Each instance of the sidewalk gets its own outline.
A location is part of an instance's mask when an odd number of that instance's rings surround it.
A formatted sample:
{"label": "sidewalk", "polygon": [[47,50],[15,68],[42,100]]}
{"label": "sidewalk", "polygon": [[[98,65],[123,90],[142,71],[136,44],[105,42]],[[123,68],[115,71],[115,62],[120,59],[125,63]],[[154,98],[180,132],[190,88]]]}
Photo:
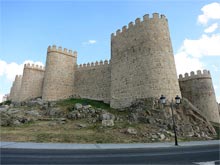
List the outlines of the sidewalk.
{"label": "sidewalk", "polygon": [[[65,143],[42,143],[22,142],[0,142],[0,148],[10,148],[29,149],[126,149],[131,148],[129,149],[140,148],[138,149],[145,148],[174,147],[175,147],[174,142],[160,143],[141,143],[121,144],[85,144]],[[183,146],[191,146],[210,145],[219,144],[220,146],[220,140],[210,140],[208,141],[201,141],[183,142],[179,142],[179,146],[176,147]]]}

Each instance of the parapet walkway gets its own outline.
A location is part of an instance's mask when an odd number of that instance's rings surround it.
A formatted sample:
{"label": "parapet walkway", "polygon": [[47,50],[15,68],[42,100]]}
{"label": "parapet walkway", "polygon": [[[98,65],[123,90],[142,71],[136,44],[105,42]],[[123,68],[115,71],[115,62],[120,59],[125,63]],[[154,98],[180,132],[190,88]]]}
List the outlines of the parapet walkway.
{"label": "parapet walkway", "polygon": [[[9,148],[28,149],[76,149],[74,150],[79,149],[131,149],[140,148],[138,149],[145,148],[152,148],[171,147],[175,147],[174,142],[173,143],[169,142],[163,143],[140,143],[120,144],[86,144],[66,143],[42,143],[22,142],[0,142],[0,148]],[[183,142],[179,142],[179,146],[175,146],[177,147],[182,146],[191,146],[210,145],[214,145],[219,144],[220,146],[220,140],[211,140],[207,141],[199,141]]]}

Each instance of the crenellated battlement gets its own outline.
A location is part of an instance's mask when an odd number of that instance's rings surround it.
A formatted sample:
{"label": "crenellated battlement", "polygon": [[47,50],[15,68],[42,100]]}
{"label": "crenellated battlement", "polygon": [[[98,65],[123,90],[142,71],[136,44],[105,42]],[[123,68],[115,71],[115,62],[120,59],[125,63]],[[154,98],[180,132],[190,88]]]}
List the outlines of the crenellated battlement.
{"label": "crenellated battlement", "polygon": [[190,74],[186,73],[185,72],[184,77],[181,73],[179,76],[179,81],[183,81],[188,80],[199,78],[211,78],[211,76],[210,71],[206,70],[203,70],[203,73],[201,70],[197,70],[196,75],[194,71],[191,71]]}
{"label": "crenellated battlement", "polygon": [[27,63],[28,64],[24,64],[24,68],[33,69],[34,70],[45,71],[45,67],[38,65]]}
{"label": "crenellated battlement", "polygon": [[63,54],[74,57],[75,58],[77,58],[77,51],[68,50],[67,48],[62,49],[61,45],[60,47],[59,45],[58,49],[56,45],[51,45],[53,46],[48,46],[47,53],[54,52],[60,53]]}
{"label": "crenellated battlement", "polygon": [[15,79],[21,79],[22,77],[22,75],[16,75]]}
{"label": "crenellated battlement", "polygon": [[82,70],[87,69],[88,69],[100,67],[104,67],[109,66],[110,62],[110,61],[107,60],[103,61],[102,60],[100,61],[98,63],[98,61],[85,64],[86,63],[78,65],[77,64],[77,69],[81,69],[79,70],[84,69]]}
{"label": "crenellated battlement", "polygon": [[142,19],[141,21],[141,18],[137,18],[136,17],[135,22],[130,22],[127,27],[126,25],[121,28],[123,29],[119,29],[115,32],[117,33],[112,33],[111,36],[112,38],[120,35],[121,34],[125,33],[127,30],[133,28],[135,26],[137,26],[143,23],[149,23],[153,21],[167,21],[167,20],[166,16],[162,14],[160,15],[157,13],[153,13],[151,18],[149,14],[145,14]]}

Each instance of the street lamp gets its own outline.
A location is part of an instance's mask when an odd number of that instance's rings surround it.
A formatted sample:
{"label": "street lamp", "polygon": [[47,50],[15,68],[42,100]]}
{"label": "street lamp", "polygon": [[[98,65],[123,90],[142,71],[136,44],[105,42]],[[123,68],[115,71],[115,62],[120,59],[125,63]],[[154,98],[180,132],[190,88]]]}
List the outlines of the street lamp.
{"label": "street lamp", "polygon": [[[177,139],[176,126],[174,117],[173,108],[174,105],[173,98],[170,105],[172,114],[173,128],[174,133],[175,137],[175,145],[178,146],[178,140]],[[166,98],[162,95],[161,94],[160,100],[161,104],[165,105],[166,101]],[[175,102],[178,106],[180,104],[181,100],[181,98],[177,95],[175,98]]]}

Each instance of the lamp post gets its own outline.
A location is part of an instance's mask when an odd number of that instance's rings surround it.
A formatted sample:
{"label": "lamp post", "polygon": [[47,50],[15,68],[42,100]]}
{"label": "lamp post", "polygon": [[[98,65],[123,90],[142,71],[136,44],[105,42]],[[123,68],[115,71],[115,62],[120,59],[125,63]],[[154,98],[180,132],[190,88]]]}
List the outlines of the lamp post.
{"label": "lamp post", "polygon": [[[178,143],[176,130],[175,117],[174,119],[173,107],[174,105],[173,98],[170,105],[172,114],[173,128],[174,133],[175,137],[175,145],[178,146]],[[166,98],[162,95],[161,94],[160,100],[161,104],[165,105],[166,101]],[[175,102],[177,105],[180,104],[181,100],[179,96],[178,95],[175,97],[175,101],[177,102]]]}

